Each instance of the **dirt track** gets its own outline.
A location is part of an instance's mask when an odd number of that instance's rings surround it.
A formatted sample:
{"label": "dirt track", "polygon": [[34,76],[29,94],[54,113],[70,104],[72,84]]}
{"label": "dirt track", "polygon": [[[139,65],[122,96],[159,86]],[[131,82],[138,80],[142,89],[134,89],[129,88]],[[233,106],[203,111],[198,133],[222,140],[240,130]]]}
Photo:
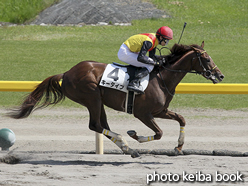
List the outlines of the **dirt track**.
{"label": "dirt track", "polygon": [[[211,182],[203,182],[207,185],[232,185],[232,182],[216,182],[215,177],[216,171],[234,176],[238,171],[243,175],[242,179],[247,182],[235,182],[244,185],[248,185],[248,157],[212,156],[187,155],[175,157],[171,156],[148,154],[141,155],[141,158],[132,159],[129,155],[111,154],[100,155],[90,154],[81,154],[86,152],[95,150],[95,133],[88,129],[88,112],[84,109],[59,109],[53,108],[34,112],[31,117],[21,120],[17,120],[6,118],[1,115],[0,128],[10,128],[15,132],[17,140],[14,146],[10,149],[12,154],[21,159],[21,163],[13,165],[5,164],[0,164],[0,170],[1,176],[0,185],[145,185],[147,180],[147,174],[152,175],[155,171],[159,174],[175,173],[181,176],[178,185],[185,185],[193,183],[183,179],[182,175],[184,171],[195,174],[200,172],[205,174],[209,174],[213,177]],[[186,139],[184,149],[208,150],[223,149],[242,152],[248,152],[248,125],[248,117],[247,112],[241,111],[205,110],[195,110],[174,110],[184,116],[187,122],[186,131]],[[151,135],[154,133],[132,116],[124,113],[120,113],[112,110],[107,110],[109,125],[113,131],[122,134],[129,144],[131,148],[138,149],[172,149],[176,146],[179,132],[179,125],[174,121],[155,119],[164,132],[164,136],[160,141],[156,141],[140,144],[129,137],[126,133],[127,130],[136,130],[140,136]],[[119,150],[113,143],[104,137],[104,150]],[[155,182],[150,185],[161,185],[163,182]],[[1,151],[0,158],[7,154]],[[1,113],[5,112],[2,108]],[[167,181],[166,183],[174,183]]]}

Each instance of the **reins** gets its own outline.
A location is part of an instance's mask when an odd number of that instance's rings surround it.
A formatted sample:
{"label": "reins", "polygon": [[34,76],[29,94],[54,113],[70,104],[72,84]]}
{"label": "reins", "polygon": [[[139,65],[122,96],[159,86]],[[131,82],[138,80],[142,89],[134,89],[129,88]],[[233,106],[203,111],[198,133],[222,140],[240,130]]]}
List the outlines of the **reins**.
{"label": "reins", "polygon": [[164,81],[160,72],[160,70],[158,71],[164,86],[169,95],[173,97],[175,94],[174,92],[172,93],[169,91]]}
{"label": "reins", "polygon": [[[196,71],[192,71],[192,63],[195,58],[196,57],[192,58],[191,63],[191,69],[190,71],[182,70],[175,70],[167,68],[163,65],[161,66],[166,70],[171,72],[182,73],[189,73],[201,75],[205,75],[208,80],[212,75],[211,73],[216,67],[217,69],[217,65],[215,65],[212,69],[208,69],[208,71],[204,66],[201,60],[201,55],[206,52],[205,50],[200,53],[198,51],[196,54],[199,61],[200,65],[203,69],[203,71],[202,72]],[[173,97],[175,94],[175,90],[172,94],[168,89],[168,88],[165,83],[165,82],[162,77],[160,70],[158,70],[160,76],[162,80],[164,86],[169,95]],[[164,64],[166,63],[165,61]]]}
{"label": "reins", "polygon": [[[203,72],[195,71],[189,70],[191,71],[181,70],[175,70],[167,68],[163,66],[162,66],[165,70],[173,72],[185,73],[189,73],[201,75],[203,74]],[[199,60],[200,66],[203,67],[203,71],[207,71],[203,65],[201,60],[200,58],[201,54],[205,53],[207,51],[204,51],[200,53],[197,53],[197,56]],[[195,58],[192,58],[191,62],[191,66],[192,68],[192,63]],[[216,65],[215,69],[217,67]]]}

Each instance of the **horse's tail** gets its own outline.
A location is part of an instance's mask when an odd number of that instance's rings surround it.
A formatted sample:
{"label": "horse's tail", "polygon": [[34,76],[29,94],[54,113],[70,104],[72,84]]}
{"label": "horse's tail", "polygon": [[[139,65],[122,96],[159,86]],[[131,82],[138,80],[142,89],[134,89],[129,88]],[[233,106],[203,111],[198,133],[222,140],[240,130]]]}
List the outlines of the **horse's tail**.
{"label": "horse's tail", "polygon": [[60,86],[60,81],[63,77],[63,74],[58,74],[60,75],[56,75],[49,77],[39,84],[34,91],[29,94],[25,99],[19,108],[14,110],[8,114],[7,115],[12,118],[18,119],[25,118],[29,116],[33,110],[40,108],[46,107],[50,105],[54,105],[63,100],[64,100],[65,96],[62,91],[61,84]]}

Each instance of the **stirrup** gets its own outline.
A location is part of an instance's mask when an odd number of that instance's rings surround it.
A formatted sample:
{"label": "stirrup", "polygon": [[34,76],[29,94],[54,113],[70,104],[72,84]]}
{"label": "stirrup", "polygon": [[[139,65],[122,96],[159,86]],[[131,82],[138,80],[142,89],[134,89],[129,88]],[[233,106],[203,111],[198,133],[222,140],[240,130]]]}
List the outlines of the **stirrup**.
{"label": "stirrup", "polygon": [[[134,86],[127,86],[127,90],[136,92],[136,93],[140,94],[144,94],[144,91],[143,90],[138,88]],[[141,85],[141,87],[142,87],[142,86]]]}

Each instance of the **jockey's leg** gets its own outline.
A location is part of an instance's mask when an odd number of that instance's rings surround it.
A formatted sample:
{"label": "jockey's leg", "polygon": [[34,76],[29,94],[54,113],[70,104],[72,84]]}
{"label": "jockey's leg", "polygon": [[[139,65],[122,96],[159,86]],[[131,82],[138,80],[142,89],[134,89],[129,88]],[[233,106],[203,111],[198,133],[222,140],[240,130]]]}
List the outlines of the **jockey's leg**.
{"label": "jockey's leg", "polygon": [[144,91],[142,85],[140,85],[140,83],[141,79],[148,75],[149,74],[149,70],[148,72],[147,68],[142,68],[136,72],[135,77],[131,82],[130,81],[127,87],[127,90],[136,92],[140,94],[144,94]]}
{"label": "jockey's leg", "polygon": [[[124,44],[122,44],[118,52],[118,57],[120,61],[121,59],[121,61],[131,65],[133,66],[140,67],[146,67],[148,69],[149,73],[154,69],[154,65],[144,63],[140,62],[137,60],[138,56],[138,53],[131,52],[129,48]],[[147,56],[144,56],[148,59],[153,60]]]}
{"label": "jockey's leg", "polygon": [[[144,94],[143,88],[140,84],[140,80],[147,75],[153,70],[154,66],[154,65],[142,63],[137,60],[138,56],[138,53],[131,52],[129,48],[124,44],[122,44],[119,50],[118,54],[118,58],[122,61],[136,67],[141,67],[141,69],[136,72],[134,80],[130,82],[127,88],[128,90],[136,92],[142,94]],[[148,59],[153,60],[147,56],[144,56]]]}

